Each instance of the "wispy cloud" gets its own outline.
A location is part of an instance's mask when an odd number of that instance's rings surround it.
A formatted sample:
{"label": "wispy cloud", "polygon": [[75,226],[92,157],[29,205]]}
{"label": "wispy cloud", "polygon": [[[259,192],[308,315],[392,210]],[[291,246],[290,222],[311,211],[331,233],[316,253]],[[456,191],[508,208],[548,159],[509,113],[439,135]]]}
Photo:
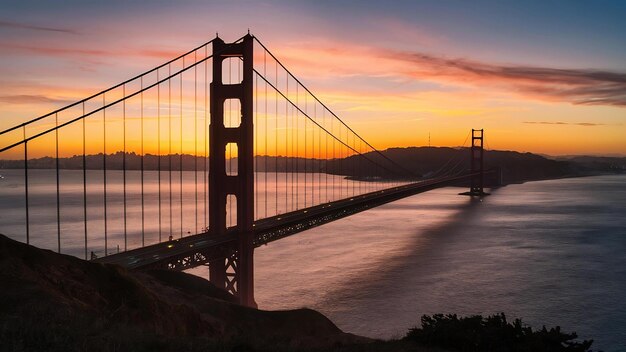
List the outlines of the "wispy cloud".
{"label": "wispy cloud", "polygon": [[77,48],[57,47],[34,46],[11,43],[0,43],[0,47],[16,52],[25,52],[34,53],[42,55],[55,56],[102,56],[111,54],[110,52],[96,49],[83,49]]}
{"label": "wispy cloud", "polygon": [[12,52],[23,52],[56,57],[119,57],[126,56],[149,57],[159,58],[165,60],[171,59],[181,54],[184,50],[149,49],[111,49],[107,50],[64,47],[38,46],[13,43],[0,43],[0,47]]}
{"label": "wispy cloud", "polygon": [[160,49],[162,50],[154,49],[145,49],[143,50],[139,50],[133,51],[130,53],[140,56],[159,58],[166,60],[172,59],[184,53],[180,50],[170,50]]}
{"label": "wispy cloud", "polygon": [[562,125],[583,126],[588,127],[601,126],[605,126],[608,124],[600,123],[581,122],[577,123],[559,122],[539,121],[525,121],[522,123],[527,124],[549,125]]}
{"label": "wispy cloud", "polygon": [[5,95],[0,97],[0,102],[12,104],[32,104],[53,103],[57,103],[68,104],[72,102],[71,100],[62,99],[50,97],[43,95]]}
{"label": "wispy cloud", "polygon": [[[405,73],[416,78],[441,80],[451,82],[458,82],[467,84],[482,85],[486,84],[496,86],[540,99],[556,101],[566,101],[574,104],[626,106],[626,73],[589,69],[567,69],[544,67],[537,67],[518,65],[503,65],[488,63],[465,59],[450,59],[417,52],[394,52],[392,56],[413,64],[413,68]],[[386,52],[380,55],[387,56],[391,54]]]}
{"label": "wispy cloud", "polygon": [[45,26],[41,26],[15,22],[5,21],[0,20],[0,27],[11,28],[25,29],[29,30],[42,31],[62,33],[71,34],[79,34],[75,30],[63,28],[49,27]]}
{"label": "wispy cloud", "polygon": [[377,47],[362,46],[337,42],[328,41],[303,44],[294,44],[280,48],[281,56],[285,56],[289,64],[296,66],[298,70],[316,79],[359,76],[441,83],[447,86],[459,86],[485,89],[519,95],[533,100],[564,102],[580,105],[604,105],[626,107],[626,72],[619,72],[597,69],[569,69],[554,67],[537,67],[526,65],[510,65],[485,62],[463,58],[450,58],[417,51],[406,51]]}

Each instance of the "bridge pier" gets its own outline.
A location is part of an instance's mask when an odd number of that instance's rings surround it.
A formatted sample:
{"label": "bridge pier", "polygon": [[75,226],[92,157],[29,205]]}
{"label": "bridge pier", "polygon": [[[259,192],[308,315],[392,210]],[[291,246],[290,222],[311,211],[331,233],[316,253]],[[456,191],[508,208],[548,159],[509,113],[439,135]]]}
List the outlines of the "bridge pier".
{"label": "bridge pier", "polygon": [[[227,231],[227,198],[233,195],[236,199],[236,222],[234,226],[237,243],[236,248],[230,248],[224,253],[224,257],[209,263],[210,281],[219,287],[227,290],[238,298],[242,305],[257,307],[254,299],[253,256],[254,188],[253,138],[253,37],[248,34],[242,42],[225,44],[219,37],[213,41],[213,80],[210,86],[210,105],[211,113],[209,129],[210,154],[209,161],[209,235],[224,235]],[[242,81],[237,83],[224,83],[223,61],[232,58],[241,59],[243,63]],[[238,99],[241,107],[240,126],[225,126],[224,115],[224,105],[228,99]],[[237,168],[236,173],[227,174],[226,159],[227,145],[231,143],[237,144]]]}
{"label": "bridge pier", "polygon": [[469,192],[460,193],[461,195],[478,196],[490,195],[484,191],[484,158],[483,160],[484,152],[483,145],[484,129],[472,129],[472,144],[470,150],[470,160],[471,174],[473,175],[470,180],[470,188]]}

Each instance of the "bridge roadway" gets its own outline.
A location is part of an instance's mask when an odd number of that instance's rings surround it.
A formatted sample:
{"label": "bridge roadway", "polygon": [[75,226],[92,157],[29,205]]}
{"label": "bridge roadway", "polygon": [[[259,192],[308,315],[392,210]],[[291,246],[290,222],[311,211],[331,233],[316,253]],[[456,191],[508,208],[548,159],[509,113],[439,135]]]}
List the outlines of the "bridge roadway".
{"label": "bridge roadway", "polygon": [[[362,211],[410,196],[437,188],[453,185],[470,179],[474,174],[470,174],[459,176],[424,180],[410,184],[364,194],[295,211],[255,221],[253,242],[256,247],[284,238],[314,227],[319,226]],[[213,235],[207,232],[189,236],[95,259],[94,262],[117,264],[132,269],[147,269],[156,268],[178,270],[183,270],[206,264],[212,260],[225,257],[237,248],[237,230],[235,226],[224,235]]]}

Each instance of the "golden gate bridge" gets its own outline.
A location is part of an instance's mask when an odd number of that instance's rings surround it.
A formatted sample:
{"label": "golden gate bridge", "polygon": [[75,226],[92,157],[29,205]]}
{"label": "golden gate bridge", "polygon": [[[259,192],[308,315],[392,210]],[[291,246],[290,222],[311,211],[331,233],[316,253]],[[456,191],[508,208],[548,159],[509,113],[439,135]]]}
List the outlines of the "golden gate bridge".
{"label": "golden gate bridge", "polygon": [[[257,37],[248,34],[231,43],[216,38],[157,67],[82,100],[0,132],[0,160],[11,161],[16,170],[11,214],[0,218],[0,232],[29,243],[103,263],[115,263],[132,269],[163,268],[177,271],[208,264],[210,281],[235,295],[243,305],[254,306],[253,248],[392,201],[440,187],[470,183],[469,196],[482,196],[485,171],[483,164],[483,130],[472,130],[469,150],[470,170],[461,158],[447,160],[424,178],[375,148],[313,94]],[[52,198],[40,198],[44,186],[48,187]],[[55,173],[42,174],[41,166]]]}

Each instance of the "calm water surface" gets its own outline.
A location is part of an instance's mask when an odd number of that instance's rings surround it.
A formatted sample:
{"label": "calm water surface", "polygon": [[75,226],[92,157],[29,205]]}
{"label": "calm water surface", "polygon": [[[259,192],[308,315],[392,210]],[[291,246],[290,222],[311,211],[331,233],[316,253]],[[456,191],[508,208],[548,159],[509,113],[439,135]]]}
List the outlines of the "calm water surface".
{"label": "calm water surface", "polygon": [[595,338],[594,349],[626,352],[626,176],[603,176],[596,177],[543,181],[509,186],[492,191],[492,195],[478,202],[458,195],[459,189],[451,188],[440,189],[392,203],[303,233],[256,250],[256,299],[262,309],[280,309],[308,307],[321,311],[346,331],[367,336],[385,338],[402,336],[408,328],[418,324],[421,315],[434,313],[489,314],[504,312],[511,318],[522,317],[525,322],[535,327],[560,325],[567,332],[576,331],[581,338]]}
{"label": "calm water surface", "polygon": [[[594,348],[609,351],[626,351],[626,182],[626,176],[593,177],[533,182],[492,190],[492,195],[480,201],[457,195],[460,188],[447,188],[435,190],[386,205],[319,227],[259,248],[255,251],[256,298],[260,308],[273,310],[308,307],[321,311],[345,331],[372,337],[388,338],[402,336],[409,328],[418,324],[421,315],[438,313],[489,314],[504,312],[511,318],[518,317],[535,327],[560,325],[566,331],[576,331],[581,338],[595,338]],[[48,170],[35,170],[31,176],[32,240],[38,246],[56,249],[56,199],[53,174]],[[82,197],[82,172],[62,171],[62,252],[84,256]],[[3,170],[0,184],[0,231],[23,241],[23,185],[18,170]],[[194,173],[184,173],[183,178],[183,221],[175,210],[171,218],[173,232],[186,234],[204,226],[202,199],[196,217]],[[103,254],[102,187],[99,171],[90,171],[88,228],[90,249]],[[108,179],[110,248],[123,247],[121,176],[113,174]],[[128,245],[130,249],[141,244],[140,200],[137,196],[137,175],[131,175],[128,202]],[[146,210],[151,220],[146,223],[146,243],[158,242],[158,189],[146,188]],[[162,209],[164,233],[170,234],[169,191],[164,189]],[[281,185],[269,189],[268,199],[292,199]],[[174,184],[174,204],[180,201],[180,185]],[[197,268],[190,272],[207,277],[207,268]],[[155,182],[156,172],[146,175]],[[347,181],[336,178],[335,185]]]}

